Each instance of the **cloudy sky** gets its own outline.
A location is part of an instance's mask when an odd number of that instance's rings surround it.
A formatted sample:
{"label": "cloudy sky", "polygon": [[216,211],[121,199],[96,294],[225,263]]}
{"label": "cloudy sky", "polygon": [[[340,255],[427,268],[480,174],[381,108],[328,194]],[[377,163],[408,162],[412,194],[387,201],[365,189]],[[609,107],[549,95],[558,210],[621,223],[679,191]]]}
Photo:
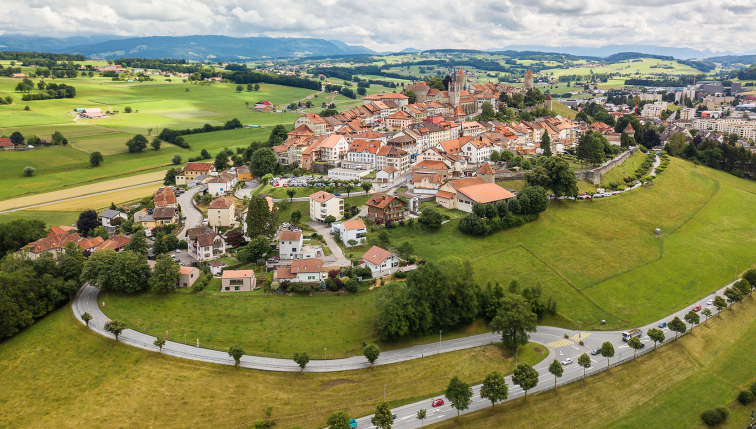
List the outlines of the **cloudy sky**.
{"label": "cloudy sky", "polygon": [[334,39],[380,51],[407,48],[499,48],[510,45],[597,46],[612,44],[649,44],[700,49],[743,51],[754,49],[756,1],[744,0],[571,0],[250,0],[1,0],[0,5],[0,32],[44,36],[67,36],[100,34],[132,36],[209,34],[234,36],[312,37]]}

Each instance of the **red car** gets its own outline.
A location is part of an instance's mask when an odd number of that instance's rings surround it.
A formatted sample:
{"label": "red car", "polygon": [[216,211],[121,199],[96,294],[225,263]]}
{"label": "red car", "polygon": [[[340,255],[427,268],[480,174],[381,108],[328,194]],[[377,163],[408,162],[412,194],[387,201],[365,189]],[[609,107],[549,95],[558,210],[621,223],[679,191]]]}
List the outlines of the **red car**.
{"label": "red car", "polygon": [[701,310],[701,305],[697,305],[693,307],[692,311],[697,312]]}
{"label": "red car", "polygon": [[435,399],[432,403],[432,407],[436,407],[443,406],[444,404],[444,400],[442,399]]}

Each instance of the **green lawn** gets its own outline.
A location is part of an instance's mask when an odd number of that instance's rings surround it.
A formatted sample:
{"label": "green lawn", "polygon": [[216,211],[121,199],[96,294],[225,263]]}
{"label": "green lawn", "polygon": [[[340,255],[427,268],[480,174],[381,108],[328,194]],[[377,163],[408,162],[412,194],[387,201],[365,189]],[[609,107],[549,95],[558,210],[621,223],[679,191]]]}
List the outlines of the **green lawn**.
{"label": "green lawn", "polygon": [[[54,312],[27,329],[0,344],[0,428],[111,428],[198,428],[243,427],[264,416],[263,409],[271,405],[279,428],[322,428],[331,413],[345,411],[354,417],[372,413],[385,388],[386,398],[394,406],[432,396],[444,390],[453,374],[469,382],[479,382],[491,371],[512,372],[515,358],[496,345],[487,346],[359,371],[303,374],[256,371],[174,358],[115,342],[89,331],[73,317],[70,307],[66,306]],[[520,361],[534,364],[548,356],[533,351],[529,344],[519,354]],[[311,329],[316,330],[325,325],[339,325],[339,320],[319,320]],[[259,323],[254,320],[249,327],[238,323],[239,330],[253,331]],[[318,349],[311,354],[311,359],[318,359],[324,350]],[[259,301],[258,297],[245,297],[244,301]],[[180,332],[173,330],[171,338],[178,338]],[[106,398],[119,398],[116,405]]]}
{"label": "green lawn", "polygon": [[38,219],[43,221],[48,225],[52,226],[69,225],[75,224],[79,216],[80,212],[52,211],[20,210],[12,212],[0,214],[0,223],[9,222],[18,219],[33,220]]}
{"label": "green lawn", "polygon": [[602,178],[601,187],[606,187],[609,183],[614,182],[620,183],[622,186],[626,186],[623,178],[633,175],[636,170],[641,167],[648,155],[638,150],[621,164],[600,177]]}
{"label": "green lawn", "polygon": [[700,415],[704,410],[722,406],[729,408],[731,416],[722,428],[744,428],[749,423],[752,405],[744,406],[735,400],[740,390],[749,388],[756,379],[752,369],[756,363],[756,308],[753,297],[749,297],[740,305],[694,329],[693,333],[671,344],[614,369],[542,394],[528,396],[527,400],[519,399],[498,406],[495,414],[488,410],[479,411],[462,417],[460,423],[450,420],[430,426],[435,429],[448,428],[480,429],[487,428],[521,428],[546,427],[559,429],[576,427],[574,416],[579,416],[581,428],[641,428],[654,429],[683,428],[708,428],[700,421]]}

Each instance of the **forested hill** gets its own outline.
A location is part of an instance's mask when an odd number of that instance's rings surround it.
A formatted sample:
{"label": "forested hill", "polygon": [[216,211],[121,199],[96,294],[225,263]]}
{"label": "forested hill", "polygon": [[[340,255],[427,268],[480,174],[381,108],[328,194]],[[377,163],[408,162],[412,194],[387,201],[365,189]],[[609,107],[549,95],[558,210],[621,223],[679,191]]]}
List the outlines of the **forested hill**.
{"label": "forested hill", "polygon": [[[309,38],[281,38],[259,37],[238,38],[222,36],[184,36],[180,37],[158,36],[152,37],[124,38],[119,39],[84,43],[68,44],[58,41],[54,43],[50,40],[43,41],[49,46],[46,50],[60,53],[79,54],[89,57],[101,57],[106,59],[130,57],[149,58],[176,58],[192,60],[238,60],[248,59],[299,57],[360,54],[371,54],[375,52],[360,46],[350,46],[340,42]],[[34,38],[24,38],[22,43],[18,38],[5,40],[6,36],[0,36],[0,50],[39,50]]]}

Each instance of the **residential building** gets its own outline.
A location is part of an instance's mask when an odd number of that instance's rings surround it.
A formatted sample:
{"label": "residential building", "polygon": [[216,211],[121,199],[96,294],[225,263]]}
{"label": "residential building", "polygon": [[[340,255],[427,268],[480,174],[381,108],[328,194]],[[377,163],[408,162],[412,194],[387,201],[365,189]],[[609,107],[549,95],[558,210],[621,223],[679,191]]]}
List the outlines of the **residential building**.
{"label": "residential building", "polygon": [[332,216],[337,220],[343,219],[344,207],[343,199],[336,197],[332,194],[323,191],[319,191],[309,196],[310,210],[310,218],[318,221],[325,222],[325,220],[328,216]]}
{"label": "residential building", "polygon": [[208,187],[207,192],[212,195],[217,197],[218,196],[224,195],[232,190],[237,180],[237,176],[233,174],[227,173],[222,173],[215,177],[214,177],[207,182]]}
{"label": "residential building", "polygon": [[211,201],[208,207],[207,215],[208,223],[211,227],[229,227],[236,222],[235,215],[235,200],[226,196],[222,196]]}
{"label": "residential building", "polygon": [[442,161],[432,160],[424,160],[419,162],[412,166],[412,174],[440,174],[443,180],[446,180],[450,175],[450,171],[449,167],[446,163]]}
{"label": "residential building", "polygon": [[457,209],[470,213],[474,203],[493,204],[503,200],[507,200],[514,197],[512,193],[499,186],[494,183],[487,183],[480,177],[469,177],[450,181],[442,185],[436,195],[436,202],[446,208],[451,209]]}
{"label": "residential building", "polygon": [[693,121],[695,118],[696,113],[696,109],[694,108],[684,108],[680,109],[680,119],[682,120],[686,120]]}
{"label": "residential building", "polygon": [[379,278],[391,275],[399,269],[402,260],[394,253],[376,246],[373,246],[362,256],[360,265],[370,268],[373,278]]}
{"label": "residential building", "polygon": [[387,167],[382,170],[376,173],[376,181],[380,183],[388,183],[394,181],[398,175],[398,170],[393,167]]}
{"label": "residential building", "polygon": [[153,200],[156,208],[162,207],[163,208],[177,208],[177,199],[172,187],[166,186],[157,190],[153,196]]}
{"label": "residential building", "polygon": [[4,137],[0,139],[0,148],[1,148],[5,150],[11,150],[15,148],[15,145],[11,142],[10,138]]}
{"label": "residential building", "polygon": [[215,276],[219,276],[226,265],[226,264],[218,260],[214,260],[207,263],[207,265],[212,275]]}
{"label": "residential building", "polygon": [[114,236],[105,241],[100,245],[96,248],[95,252],[103,250],[112,250],[118,253],[124,249],[126,245],[130,242],[130,238],[125,236],[119,235],[114,235]]}
{"label": "residential building", "polygon": [[194,180],[197,176],[202,175],[210,176],[211,174],[217,172],[213,163],[188,162],[184,167],[182,174],[185,179],[187,183]]}
{"label": "residential building", "polygon": [[187,234],[188,252],[191,257],[198,261],[205,261],[214,259],[226,253],[226,244],[225,240],[222,236],[206,226],[194,228],[187,229]]}
{"label": "residential building", "polygon": [[351,180],[359,180],[366,176],[370,174],[371,170],[359,169],[333,168],[328,170],[328,177],[334,179],[342,180],[346,181]]}
{"label": "residential building", "polygon": [[249,167],[245,165],[241,165],[243,166],[236,167],[235,171],[237,176],[237,182],[244,182],[252,180],[252,176]]}
{"label": "residential building", "polygon": [[411,125],[414,121],[413,117],[405,111],[397,111],[397,112],[389,116],[385,119],[386,127],[391,130],[403,130]]}
{"label": "residential building", "polygon": [[292,261],[291,266],[278,268],[275,277],[276,281],[280,282],[284,281],[306,283],[318,283],[326,278],[327,273],[323,272],[322,259],[299,259]]}
{"label": "residential building", "polygon": [[305,244],[305,240],[302,233],[299,231],[282,231],[278,237],[279,249],[279,255],[280,259],[311,259],[323,256],[322,248],[319,246],[313,246],[309,244]]}
{"label": "residential building", "polygon": [[177,287],[184,287],[186,288],[191,287],[200,275],[199,269],[195,267],[183,266],[180,269],[180,278]]}
{"label": "residential building", "polygon": [[400,175],[409,170],[411,157],[409,153],[396,147],[387,145],[380,148],[376,155],[376,169],[382,170],[388,167],[392,167],[399,171]]}
{"label": "residential building", "polygon": [[294,124],[295,128],[305,125],[317,136],[326,135],[327,133],[327,123],[320,115],[312,113],[306,113],[296,120]]}
{"label": "residential building", "polygon": [[332,232],[339,234],[339,238],[346,247],[363,244],[366,240],[367,231],[366,226],[361,218],[332,224]]}
{"label": "residential building", "polygon": [[55,258],[65,251],[65,245],[69,243],[74,243],[83,250],[92,252],[98,248],[104,241],[101,237],[84,238],[77,233],[71,233],[57,229],[54,227],[48,232],[48,236],[30,243],[22,249],[29,258],[35,260],[44,253],[49,252]]}
{"label": "residential building", "polygon": [[146,216],[140,216],[141,225],[145,228],[152,229],[152,228],[161,227],[167,224],[173,224],[178,223],[178,216],[176,208],[161,208],[154,208],[151,213],[147,212]]}
{"label": "residential building", "polygon": [[102,212],[100,215],[101,224],[107,228],[118,226],[113,224],[114,219],[119,219],[124,220],[128,219],[128,215],[117,210],[108,209]]}
{"label": "residential building", "polygon": [[254,290],[256,283],[256,278],[253,270],[225,270],[222,274],[222,283],[221,292],[242,292],[246,291],[248,292]]}
{"label": "residential building", "polygon": [[368,212],[367,217],[377,223],[385,223],[389,222],[400,221],[404,219],[405,207],[405,202],[395,196],[381,193],[376,193],[370,197],[366,203],[368,207]]}

